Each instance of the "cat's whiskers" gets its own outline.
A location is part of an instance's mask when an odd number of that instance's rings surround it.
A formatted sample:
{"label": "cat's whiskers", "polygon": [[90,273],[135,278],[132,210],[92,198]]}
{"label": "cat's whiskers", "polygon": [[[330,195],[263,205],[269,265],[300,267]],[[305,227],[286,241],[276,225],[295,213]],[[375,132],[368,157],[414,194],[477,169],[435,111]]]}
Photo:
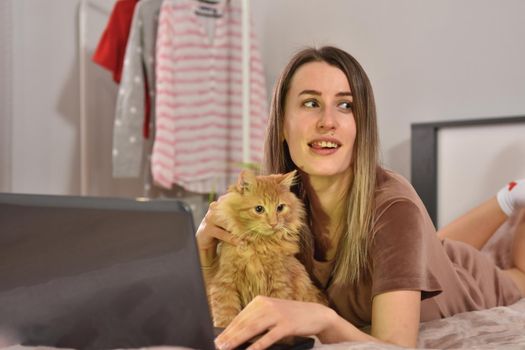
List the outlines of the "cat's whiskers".
{"label": "cat's whiskers", "polygon": [[283,233],[283,238],[285,238],[293,240],[298,240],[299,236],[298,231],[290,228],[286,226],[284,226],[281,230],[284,234]]}
{"label": "cat's whiskers", "polygon": [[259,227],[254,227],[256,228],[251,228],[245,231],[239,235],[240,238],[248,243],[253,243],[254,238],[257,239],[261,237],[265,237],[268,236],[261,232],[265,231]]}

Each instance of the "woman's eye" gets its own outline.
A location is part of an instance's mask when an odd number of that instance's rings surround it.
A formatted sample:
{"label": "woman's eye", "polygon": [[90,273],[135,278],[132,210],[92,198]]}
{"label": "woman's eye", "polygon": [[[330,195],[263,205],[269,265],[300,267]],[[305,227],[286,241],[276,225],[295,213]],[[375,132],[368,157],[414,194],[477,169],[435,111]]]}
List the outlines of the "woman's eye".
{"label": "woman's eye", "polygon": [[279,204],[277,207],[277,212],[282,212],[284,210],[285,204]]}
{"label": "woman's eye", "polygon": [[347,101],[339,103],[338,107],[343,109],[346,110],[352,110],[352,103]]}
{"label": "woman's eye", "polygon": [[315,108],[319,106],[318,102],[314,100],[308,100],[303,103],[304,106],[310,108]]}
{"label": "woman's eye", "polygon": [[260,214],[263,213],[264,213],[264,207],[260,205],[259,205],[255,207],[255,211]]}

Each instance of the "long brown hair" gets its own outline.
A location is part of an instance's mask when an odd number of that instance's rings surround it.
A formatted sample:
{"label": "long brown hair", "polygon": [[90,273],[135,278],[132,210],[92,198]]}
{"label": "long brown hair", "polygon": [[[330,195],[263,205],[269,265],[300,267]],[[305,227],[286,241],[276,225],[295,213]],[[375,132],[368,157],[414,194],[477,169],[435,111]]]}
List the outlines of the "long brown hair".
{"label": "long brown hair", "polygon": [[[353,97],[353,113],[356,125],[356,133],[351,164],[352,182],[348,188],[346,207],[346,221],[343,234],[337,249],[333,280],[336,284],[358,283],[363,277],[363,273],[368,269],[368,251],[371,239],[374,209],[374,196],[376,181],[376,172],[378,164],[378,139],[375,102],[370,81],[360,64],[348,53],[335,47],[326,46],[318,49],[306,48],[296,53],[283,71],[274,88],[265,147],[265,170],[269,173],[284,173],[296,169],[283,135],[285,103],[292,79],[298,68],[307,63],[314,62],[325,62],[340,69],[346,75]],[[303,260],[313,256],[313,246],[310,240],[306,239],[303,248]],[[308,210],[308,194],[300,183],[295,189],[297,195],[305,201]]]}

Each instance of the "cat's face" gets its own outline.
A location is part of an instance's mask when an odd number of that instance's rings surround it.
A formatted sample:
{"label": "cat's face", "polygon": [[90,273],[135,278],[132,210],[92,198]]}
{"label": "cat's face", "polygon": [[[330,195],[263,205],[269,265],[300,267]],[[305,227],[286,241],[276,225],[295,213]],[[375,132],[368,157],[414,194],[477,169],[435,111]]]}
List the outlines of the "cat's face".
{"label": "cat's face", "polygon": [[240,177],[239,182],[234,190],[236,195],[232,197],[233,201],[234,213],[233,215],[236,219],[237,226],[243,235],[250,236],[251,234],[261,236],[269,236],[277,234],[285,234],[298,231],[304,217],[304,210],[301,202],[289,189],[295,176],[295,172],[283,175],[260,176],[256,177],[253,174],[244,172]]}
{"label": "cat's face", "polygon": [[263,196],[260,196],[256,193],[249,193],[244,195],[244,206],[239,212],[239,217],[247,230],[257,232],[263,235],[271,235],[278,231],[283,229],[292,223],[296,215],[294,207],[297,205],[289,195],[280,191],[273,190],[267,190]]}

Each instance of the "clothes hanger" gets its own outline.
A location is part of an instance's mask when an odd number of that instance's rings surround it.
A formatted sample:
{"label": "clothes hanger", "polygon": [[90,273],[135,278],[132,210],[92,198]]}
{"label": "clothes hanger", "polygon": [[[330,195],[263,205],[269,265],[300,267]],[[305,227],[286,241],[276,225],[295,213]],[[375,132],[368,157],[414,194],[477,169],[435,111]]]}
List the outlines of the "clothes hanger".
{"label": "clothes hanger", "polygon": [[199,8],[195,10],[195,14],[199,16],[205,17],[216,18],[221,18],[222,16],[222,14],[218,13],[217,9],[209,7],[201,6],[199,6]]}
{"label": "clothes hanger", "polygon": [[209,5],[215,5],[219,4],[222,0],[197,0],[200,4],[196,10],[195,9],[195,14],[199,16],[207,17],[212,18],[221,18],[222,14],[218,12],[217,8],[210,6],[206,6]]}
{"label": "clothes hanger", "polygon": [[215,5],[219,3],[220,3],[221,0],[196,0],[201,3],[202,3]]}

